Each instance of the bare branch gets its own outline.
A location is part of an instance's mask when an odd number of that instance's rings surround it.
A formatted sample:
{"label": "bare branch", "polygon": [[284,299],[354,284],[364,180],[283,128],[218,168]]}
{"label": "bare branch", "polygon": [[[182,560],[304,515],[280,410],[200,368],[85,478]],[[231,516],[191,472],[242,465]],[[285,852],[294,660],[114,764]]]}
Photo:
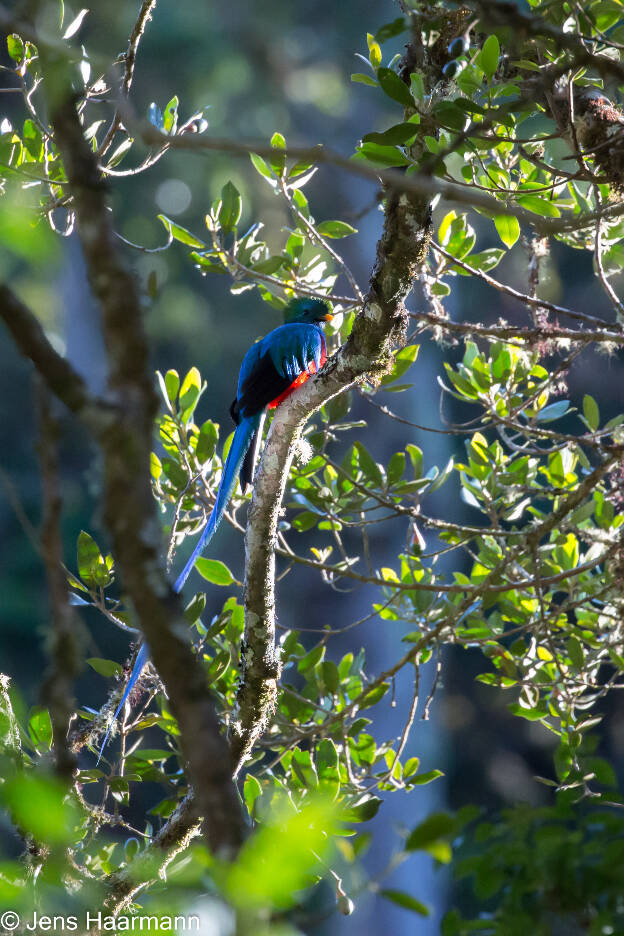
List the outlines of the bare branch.
{"label": "bare branch", "polygon": [[94,403],[83,380],[65,359],[53,347],[47,338],[40,323],[20,299],[5,284],[0,284],[0,318],[4,321],[21,353],[33,362],[37,370],[45,379],[52,392],[73,412],[83,411]]}
{"label": "bare branch", "polygon": [[525,294],[497,280],[486,273],[471,266],[470,264],[456,258],[437,243],[432,243],[433,250],[445,257],[448,261],[480,279],[497,290],[527,305],[540,309],[546,310],[595,325],[604,326],[604,321],[594,316],[574,311],[535,296]]}
{"label": "bare branch", "polygon": [[579,330],[569,329],[549,324],[542,326],[530,328],[521,328],[509,325],[499,325],[485,326],[469,323],[457,323],[430,312],[421,311],[412,315],[412,319],[424,321],[443,328],[451,332],[468,335],[479,335],[504,340],[517,345],[541,339],[559,339],[587,344],[594,343],[603,343],[624,346],[624,334],[603,329],[599,331]]}

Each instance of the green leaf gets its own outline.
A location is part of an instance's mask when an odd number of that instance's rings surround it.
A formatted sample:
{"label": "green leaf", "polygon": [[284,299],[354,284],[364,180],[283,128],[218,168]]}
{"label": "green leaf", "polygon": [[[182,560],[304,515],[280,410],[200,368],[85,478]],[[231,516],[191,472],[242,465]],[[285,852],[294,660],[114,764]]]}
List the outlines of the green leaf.
{"label": "green leaf", "polygon": [[375,38],[378,43],[382,43],[395,36],[399,35],[407,29],[410,21],[404,17],[398,17],[389,23],[385,24],[376,31]]}
{"label": "green leaf", "polygon": [[367,74],[363,73],[353,73],[350,77],[351,81],[355,83],[359,83],[374,87],[377,87],[377,83],[373,77]]}
{"label": "green leaf", "polygon": [[30,737],[35,747],[40,751],[45,750],[49,751],[51,749],[53,736],[51,720],[48,709],[41,707],[34,707],[31,711],[28,723],[28,729]]}
{"label": "green leaf", "polygon": [[180,379],[177,371],[171,369],[165,374],[164,380],[166,391],[169,400],[173,407],[175,404],[180,386]]}
{"label": "green leaf", "polygon": [[[473,253],[463,259],[470,268],[484,272],[488,272],[496,267],[506,252],[503,248],[490,248],[478,253]],[[469,276],[469,272],[457,266],[453,266],[451,271],[460,275]]]}
{"label": "green leaf", "polygon": [[[308,885],[318,872],[321,860],[324,873],[326,859],[330,860],[328,852],[334,824],[334,807],[323,797],[314,797],[311,802],[307,799],[300,811],[292,807],[272,810],[270,823],[262,823],[256,831],[247,837],[234,862],[225,866],[220,878],[220,890],[234,906],[243,909],[245,918],[261,919],[267,907],[286,909],[298,900],[298,892]],[[256,926],[254,931],[260,933],[260,927]]]}
{"label": "green leaf", "polygon": [[219,223],[222,229],[227,231],[235,229],[241,216],[242,206],[242,202],[240,193],[230,180],[222,187],[221,198],[221,206],[218,217]]}
{"label": "green leaf", "polygon": [[106,562],[99,549],[98,545],[88,533],[81,531],[77,541],[77,564],[80,577],[86,584],[92,587],[106,587],[111,581],[111,576]]}
{"label": "green leaf", "polygon": [[[269,160],[273,171],[279,176],[283,175],[284,171],[286,158],[285,153],[277,153],[275,156],[271,156]],[[280,132],[275,132],[271,138],[271,146],[277,150],[284,150],[286,147],[286,142],[284,137]]]}
{"label": "green leaf", "polygon": [[340,682],[338,671],[336,664],[332,661],[327,660],[320,663],[319,670],[319,683],[322,683],[327,691],[331,694],[335,694],[338,690]]}
{"label": "green leaf", "polygon": [[567,652],[574,666],[579,670],[583,670],[585,662],[585,660],[582,643],[575,636],[571,636],[567,642]]}
{"label": "green leaf", "polygon": [[30,155],[37,161],[41,161],[43,149],[43,139],[42,134],[38,126],[30,119],[24,120],[23,135],[23,141]]}
{"label": "green leaf", "polygon": [[369,51],[369,59],[372,66],[376,69],[380,66],[382,59],[381,50],[379,45],[375,38],[371,33],[367,33],[367,43]]}
{"label": "green leaf", "polygon": [[562,400],[551,404],[541,409],[535,417],[537,422],[548,422],[556,420],[564,416],[570,407],[570,402],[567,400]]}
{"label": "green leaf", "polygon": [[500,215],[494,218],[494,223],[497,231],[502,242],[509,248],[513,247],[520,235],[520,225],[516,217],[505,215]]}
{"label": "green leaf", "polygon": [[360,709],[362,709],[376,705],[383,697],[389,689],[389,683],[382,683],[369,691],[360,703]]}
{"label": "green leaf", "polygon": [[152,749],[138,749],[132,753],[132,757],[141,761],[144,761],[152,763],[157,762],[164,762],[175,753],[170,750]]}
{"label": "green leaf", "polygon": [[498,38],[494,35],[490,35],[485,41],[481,50],[477,58],[477,63],[483,71],[488,79],[491,80],[497,69],[500,56],[500,46]]}
{"label": "green leaf", "polygon": [[422,74],[419,72],[412,72],[410,79],[411,91],[415,101],[420,102],[424,101],[425,95],[424,80]]}
{"label": "green leaf", "polygon": [[259,174],[268,180],[275,184],[275,180],[272,172],[270,168],[263,158],[254,153],[250,153],[250,159],[254,167]]}
{"label": "green leaf", "polygon": [[129,137],[121,143],[114,151],[108,160],[107,167],[112,168],[116,166],[120,163],[131,148],[134,142],[133,138]]}
{"label": "green leaf", "polygon": [[388,484],[392,485],[398,482],[404,474],[406,465],[406,456],[404,452],[395,452],[392,456],[388,464],[387,474],[388,480]]}
{"label": "green leaf", "polygon": [[310,790],[316,789],[318,785],[318,780],[315,765],[310,751],[295,748],[293,752],[291,764],[293,777],[295,785],[301,785]]}
{"label": "green leaf", "polygon": [[364,143],[369,142],[384,145],[405,145],[412,140],[417,134],[419,129],[417,124],[412,122],[404,122],[395,125],[382,132],[372,132],[365,135],[362,139]]}
{"label": "green leaf", "polygon": [[210,420],[206,420],[202,425],[200,431],[197,441],[195,454],[197,458],[202,464],[214,455],[218,439],[218,426]]}
{"label": "green leaf", "polygon": [[529,211],[538,215],[548,217],[560,217],[561,213],[557,206],[550,199],[535,195],[523,195],[518,197],[518,204]]}
{"label": "green leaf", "polygon": [[395,356],[393,369],[391,373],[384,376],[381,381],[381,386],[385,387],[403,376],[415,361],[418,355],[420,345],[409,345],[399,351]]}
{"label": "green leaf", "polygon": [[438,812],[430,815],[411,832],[406,842],[405,847],[407,851],[426,849],[432,843],[441,838],[448,838],[454,831],[456,827],[456,822],[454,817],[448,813]]}
{"label": "green leaf", "polygon": [[24,44],[22,39],[16,34],[12,34],[7,37],[7,47],[9,56],[16,62],[20,62],[24,56]]}
{"label": "green leaf", "polygon": [[168,134],[175,134],[177,127],[179,98],[175,95],[167,104],[164,111],[163,120],[163,131]]}
{"label": "green leaf", "polygon": [[423,454],[421,449],[412,443],[408,443],[406,446],[406,450],[410,458],[412,465],[415,480],[422,478],[423,462]]}
{"label": "green leaf", "polygon": [[298,663],[298,670],[302,673],[310,669],[323,659],[325,652],[325,645],[318,645],[312,648]]}
{"label": "green leaf", "polygon": [[2,800],[11,812],[13,820],[21,830],[32,834],[36,842],[43,844],[58,845],[68,845],[76,842],[78,831],[77,826],[83,822],[84,817],[75,800],[67,795],[67,787],[54,777],[47,776],[40,771],[29,770],[5,780],[2,790]]}
{"label": "green leaf", "polygon": [[471,251],[475,243],[476,237],[474,229],[467,222],[466,214],[462,214],[451,221],[450,225],[445,230],[443,244],[452,255],[460,260],[466,257]]}
{"label": "green leaf", "polygon": [[461,928],[462,920],[461,916],[457,910],[451,910],[446,913],[441,922],[441,936],[461,936]]}
{"label": "green leaf", "polygon": [[201,248],[205,248],[206,244],[185,228],[177,224],[163,214],[159,214],[157,217],[163,224],[170,236],[176,240],[189,246]]}
{"label": "green leaf", "polygon": [[293,528],[300,532],[305,532],[313,528],[319,521],[319,516],[309,511],[303,511],[295,516],[291,522]]}
{"label": "green leaf", "polygon": [[196,367],[192,367],[185,377],[179,392],[179,407],[182,418],[184,422],[188,422],[192,416],[195,407],[200,395],[202,385],[200,372]]}
{"label": "green leaf", "polygon": [[425,785],[444,775],[442,771],[438,769],[433,769],[433,770],[411,777],[408,782],[410,786]]}
{"label": "green leaf", "polygon": [[274,255],[255,263],[251,264],[251,269],[257,272],[267,275],[272,275],[285,265],[285,260],[283,256],[279,255]]}
{"label": "green leaf", "polygon": [[395,72],[388,68],[379,67],[377,73],[378,81],[382,89],[387,96],[401,104],[405,107],[413,106],[413,101],[408,87]]}
{"label": "green leaf", "polygon": [[444,217],[438,228],[438,239],[443,246],[447,245],[450,235],[450,229],[452,224],[458,216],[456,210],[450,210]]}
{"label": "green leaf", "polygon": [[201,592],[195,595],[189,604],[185,607],[184,612],[185,617],[190,623],[194,623],[198,622],[205,608],[206,601],[206,597],[205,593]]}
{"label": "green leaf", "polygon": [[331,739],[327,738],[320,741],[316,748],[315,758],[319,784],[319,789],[327,795],[334,799],[337,797],[340,791],[340,774],[338,753],[334,742]]}
{"label": "green leaf", "polygon": [[376,166],[389,167],[405,166],[410,165],[410,161],[401,150],[393,146],[383,146],[373,143],[364,143],[358,149],[351,159],[355,161],[362,161],[370,163]]}
{"label": "green leaf", "polygon": [[600,420],[600,415],[598,405],[592,396],[588,395],[584,395],[583,400],[583,413],[590,430],[594,431],[599,428]]}
{"label": "green leaf", "polygon": [[428,489],[428,493],[432,493],[439,489],[448,479],[452,474],[454,467],[454,456],[451,456],[448,463],[440,474],[435,479]]}
{"label": "green leaf", "polygon": [[336,220],[334,221],[325,221],[320,223],[317,227],[318,233],[327,237],[336,239],[345,237],[358,232],[357,230],[349,224],[342,221]]}
{"label": "green leaf", "polygon": [[423,903],[405,892],[393,889],[382,889],[380,892],[381,896],[402,907],[417,913],[422,916],[428,917],[430,914],[430,909]]}
{"label": "green leaf", "polygon": [[221,586],[226,586],[231,585],[234,581],[232,574],[227,566],[219,560],[200,558],[195,562],[195,567],[202,577],[213,584]]}
{"label": "green leaf", "polygon": [[404,765],[403,770],[403,778],[404,780],[413,775],[417,773],[420,765],[420,758],[416,757],[412,757],[407,760]]}
{"label": "green leaf", "polygon": [[381,805],[381,799],[375,796],[365,795],[353,805],[345,809],[341,817],[344,821],[351,822],[361,822],[368,821],[376,815]]}
{"label": "green leaf", "polygon": [[122,666],[118,663],[111,660],[100,658],[88,658],[85,662],[97,673],[107,678],[111,678],[114,676],[121,676],[123,672]]}
{"label": "green leaf", "polygon": [[253,810],[256,799],[262,794],[262,788],[260,782],[253,775],[249,774],[245,777],[243,796],[244,794],[245,803],[250,814],[253,814]]}
{"label": "green leaf", "polygon": [[380,468],[368,452],[362,443],[357,442],[353,445],[358,454],[358,462],[360,468],[366,477],[374,483],[376,487],[383,487],[383,481]]}
{"label": "green leaf", "polygon": [[618,782],[615,772],[611,764],[605,759],[601,757],[588,757],[585,761],[585,766],[595,774],[597,781],[601,784],[617,790]]}

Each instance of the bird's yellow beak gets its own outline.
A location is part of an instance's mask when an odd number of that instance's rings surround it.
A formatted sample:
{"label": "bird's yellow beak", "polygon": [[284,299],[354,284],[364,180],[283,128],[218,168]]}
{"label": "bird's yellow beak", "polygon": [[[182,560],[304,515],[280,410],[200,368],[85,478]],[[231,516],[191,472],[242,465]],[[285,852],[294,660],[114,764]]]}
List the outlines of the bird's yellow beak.
{"label": "bird's yellow beak", "polygon": [[327,314],[323,316],[323,320],[327,322],[331,321],[333,318],[334,317],[333,314],[329,313],[327,313]]}

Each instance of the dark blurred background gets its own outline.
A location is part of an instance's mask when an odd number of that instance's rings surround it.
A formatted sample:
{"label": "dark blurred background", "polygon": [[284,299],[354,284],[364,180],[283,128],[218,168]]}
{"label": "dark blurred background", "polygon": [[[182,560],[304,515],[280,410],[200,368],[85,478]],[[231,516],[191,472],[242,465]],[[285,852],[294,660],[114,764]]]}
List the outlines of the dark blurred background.
{"label": "dark blurred background", "polygon": [[[362,134],[397,123],[399,107],[373,89],[349,82],[350,73],[364,70],[354,53],[366,51],[366,35],[400,14],[392,0],[337,3],[322,0],[296,5],[285,0],[243,1],[217,5],[160,2],[140,48],[131,99],[138,113],[145,114],[152,100],[162,107],[178,93],[182,120],[203,107],[214,135],[267,140],[277,129],[292,143],[324,142],[349,156]],[[549,733],[508,714],[505,695],[473,681],[484,661],[476,651],[446,651],[442,676],[429,721],[416,721],[407,753],[421,757],[422,770],[442,767],[446,778],[408,794],[389,796],[374,823],[375,845],[364,861],[370,874],[384,870],[399,829],[412,827],[433,809],[456,808],[472,801],[490,809],[520,801],[547,802],[551,791],[532,780],[535,773],[551,775]],[[0,533],[0,671],[10,674],[28,704],[36,704],[45,660],[47,604],[43,572],[31,535],[41,519],[31,371],[6,338],[0,344]],[[232,297],[226,277],[201,278],[179,244],[157,255],[125,249],[145,291],[145,317],[152,344],[154,369],[185,371],[195,364],[209,383],[197,415],[229,426],[227,413],[241,357],[254,339],[279,323],[277,313],[251,292]],[[23,297],[96,389],[106,377],[95,309],[88,293],[78,242],[51,234],[45,223],[20,223],[18,216],[32,191],[0,200],[0,275]],[[288,218],[282,204],[246,161],[214,153],[204,156],[173,151],[146,174],[112,181],[112,201],[117,230],[133,242],[152,248],[166,241],[157,213],[163,213],[201,235],[206,209],[230,178],[245,200],[241,228],[261,218],[269,243],[277,243]],[[413,857],[381,885],[405,889],[434,908],[428,921],[372,896],[359,897],[353,919],[327,919],[315,932],[330,934],[364,931],[433,936],[449,900],[468,900],[429,859]],[[323,167],[306,189],[315,217],[349,220],[360,234],[338,243],[362,287],[366,287],[381,223],[376,187]],[[64,527],[67,566],[75,567],[75,539],[82,528],[107,547],[95,506],[101,471],[93,449],[76,423],[67,419],[63,443]],[[343,625],[370,611],[371,594],[359,590],[340,597],[304,572],[286,577],[278,592],[280,625],[301,625],[301,607],[315,606],[315,615],[305,626]],[[557,245],[542,266],[543,296],[610,318],[609,308],[593,276],[590,255]],[[412,373],[413,390],[376,398],[414,421],[440,428],[440,362],[458,357],[459,347],[438,347],[427,337]],[[362,439],[379,461],[412,440],[424,448],[426,469],[462,452],[463,438],[416,431],[380,416],[360,401],[355,414],[369,422]],[[591,391],[606,419],[622,408],[622,363],[588,353],[576,362],[568,378],[572,402]],[[112,59],[125,48],[139,3],[108,2],[88,14],[80,37],[92,52]],[[461,277],[446,305],[455,318],[520,321],[524,309],[478,283]],[[398,656],[404,626],[375,619],[337,639],[331,649],[336,656],[365,645],[370,667],[377,672]],[[81,611],[85,655],[125,660],[128,638],[92,611]],[[374,723],[378,737],[395,738],[401,731],[412,687],[399,679],[395,707],[381,706]],[[448,484],[426,510],[458,521],[478,519]],[[75,686],[78,702],[96,707],[104,701],[108,683],[86,671]],[[374,546],[377,557],[391,558],[405,541],[407,530],[396,524],[380,528]],[[238,575],[242,569],[241,540],[224,528],[213,549]],[[519,288],[526,288],[526,255],[519,244],[496,273]],[[624,749],[624,718],[613,710],[607,722],[606,749],[622,763]],[[18,94],[0,96],[0,117],[23,121]],[[477,217],[478,250],[497,245],[492,225]],[[473,414],[455,411],[448,399],[444,403],[445,419],[456,422]],[[401,48],[401,37],[384,45],[384,61]],[[206,616],[221,607],[225,592],[217,589]],[[438,206],[433,217],[437,226],[448,209]],[[423,675],[424,697],[434,673]]]}

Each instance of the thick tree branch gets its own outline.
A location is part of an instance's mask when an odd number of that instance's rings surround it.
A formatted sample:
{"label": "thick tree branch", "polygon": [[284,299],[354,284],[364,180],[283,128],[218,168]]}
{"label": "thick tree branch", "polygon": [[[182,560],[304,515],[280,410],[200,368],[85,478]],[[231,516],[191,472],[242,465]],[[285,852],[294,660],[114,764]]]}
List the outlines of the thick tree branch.
{"label": "thick tree branch", "polygon": [[366,374],[373,379],[382,375],[392,361],[391,347],[405,335],[407,316],[403,302],[411,289],[415,275],[425,259],[430,240],[430,212],[428,201],[420,196],[392,191],[388,194],[383,232],[378,244],[377,257],[366,299],[347,342],[319,373],[279,407],[270,430],[254,485],[254,494],[249,511],[246,537],[245,632],[242,654],[243,676],[238,696],[238,716],[233,727],[233,749],[238,771],[262,733],[275,704],[280,667],[275,647],[275,559],[277,523],[295,444],[304,424],[315,411],[332,397],[352,386]]}
{"label": "thick tree branch", "polygon": [[[181,729],[183,749],[195,787],[208,841],[213,850],[231,854],[241,843],[246,832],[240,804],[233,782],[229,747],[223,736],[206,686],[203,669],[190,650],[187,625],[178,600],[169,587],[161,557],[162,543],[149,483],[149,459],[156,402],[148,362],[147,344],[142,327],[140,299],[133,277],[125,267],[117,251],[105,193],[93,154],[84,138],[66,71],[66,59],[42,52],[42,58],[52,123],[73,196],[80,237],[92,289],[100,304],[109,365],[109,387],[114,408],[108,420],[93,427],[104,454],[105,472],[105,521],[110,533],[121,576],[167,690]],[[29,356],[52,390],[74,411],[83,415],[94,408],[81,380],[52,348],[35,319],[5,287],[0,293],[0,311],[23,354]]]}
{"label": "thick tree branch", "polygon": [[[496,216],[511,215],[517,218],[521,224],[530,226],[543,235],[560,233],[571,226],[575,228],[593,220],[593,215],[571,222],[566,219],[552,219],[537,215],[514,204],[509,204],[474,188],[466,187],[426,173],[413,172],[408,175],[396,168],[383,169],[351,159],[324,146],[306,146],[288,145],[282,152],[287,156],[303,161],[309,161],[319,165],[332,165],[377,184],[381,183],[388,189],[414,197],[430,197],[437,193],[448,203],[481,209]],[[151,124],[135,119],[124,110],[124,122],[130,126],[133,133],[147,144],[199,152],[224,152],[239,156],[247,156],[252,152],[267,158],[276,153],[271,146],[263,142],[247,142],[224,138],[212,138],[188,134],[169,136],[161,132]]]}
{"label": "thick tree branch", "polygon": [[[127,270],[118,252],[104,190],[93,154],[85,140],[73,98],[67,87],[51,96],[51,120],[73,195],[79,233],[92,289],[100,304],[110,373],[109,386],[118,405],[118,418],[100,437],[105,467],[104,515],[124,583],[181,728],[183,751],[188,761],[208,842],[214,850],[231,853],[241,844],[245,831],[241,808],[232,779],[229,748],[222,734],[205,682],[204,671],[190,649],[187,624],[180,603],[166,580],[160,531],[149,483],[149,466],[156,401],[149,365],[147,341],[142,327],[141,302],[133,275]],[[65,78],[51,61],[44,59],[48,85],[58,86]]]}

